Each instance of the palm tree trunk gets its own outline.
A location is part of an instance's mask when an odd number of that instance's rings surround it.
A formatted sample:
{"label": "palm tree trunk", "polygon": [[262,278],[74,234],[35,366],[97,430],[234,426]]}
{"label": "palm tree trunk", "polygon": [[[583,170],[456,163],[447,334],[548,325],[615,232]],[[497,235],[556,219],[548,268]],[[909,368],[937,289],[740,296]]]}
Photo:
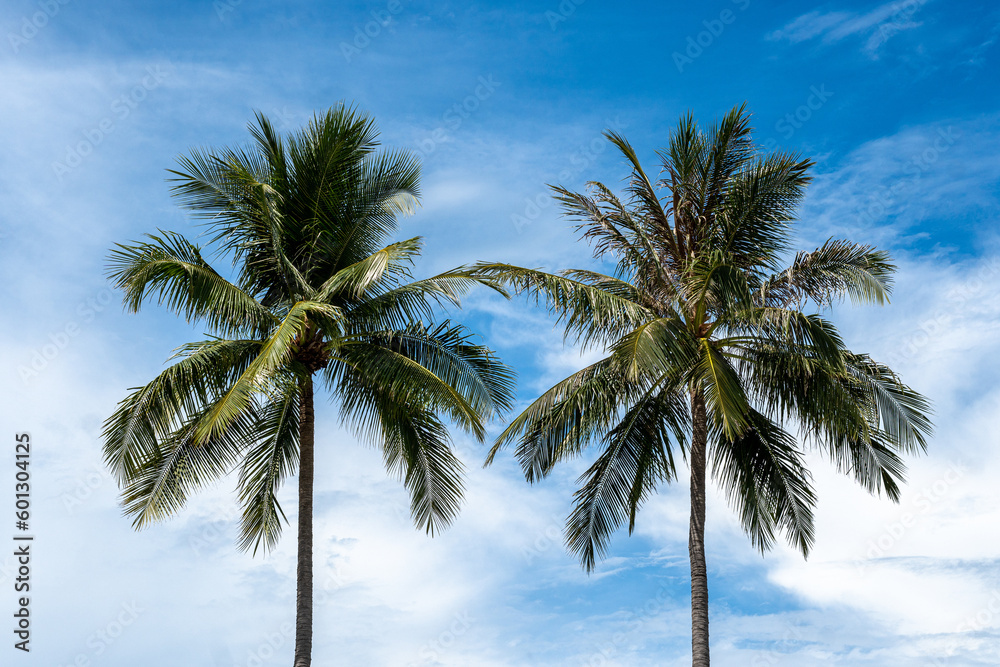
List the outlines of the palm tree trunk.
{"label": "palm tree trunk", "polygon": [[692,413],[693,427],[690,462],[691,474],[690,494],[691,506],[689,541],[689,553],[691,576],[692,639],[692,667],[710,667],[709,647],[708,587],[704,540],[706,505],[707,416],[704,395],[699,389],[692,394]]}
{"label": "palm tree trunk", "polygon": [[311,375],[301,381],[300,431],[299,454],[297,570],[296,625],[294,667],[311,667],[313,612],[313,522],[314,436],[313,385]]}

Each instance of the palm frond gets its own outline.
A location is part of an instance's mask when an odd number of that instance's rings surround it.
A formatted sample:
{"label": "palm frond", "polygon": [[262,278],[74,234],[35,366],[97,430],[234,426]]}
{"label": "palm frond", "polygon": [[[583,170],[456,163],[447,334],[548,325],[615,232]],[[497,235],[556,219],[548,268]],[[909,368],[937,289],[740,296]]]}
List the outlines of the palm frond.
{"label": "palm frond", "polygon": [[460,267],[438,275],[401,285],[346,306],[346,315],[354,331],[381,331],[402,329],[414,322],[433,319],[438,307],[451,306],[461,307],[461,298],[472,288],[478,285],[486,286],[505,297],[510,297],[502,286],[491,280]]}
{"label": "palm frond", "polygon": [[253,439],[255,419],[254,409],[245,410],[227,425],[224,430],[217,430],[207,439],[197,438],[198,423],[210,412],[212,406],[208,405],[192,416],[179,428],[160,440],[128,478],[122,491],[122,503],[126,516],[135,516],[133,524],[137,529],[163,519],[181,509],[191,492],[227,474],[237,463],[241,454]]}
{"label": "palm frond", "polygon": [[411,497],[411,514],[415,523],[432,536],[452,523],[460,508],[464,490],[462,478],[464,468],[449,446],[446,427],[429,411],[411,408],[397,411],[391,422],[383,421],[384,430],[383,449],[386,466],[390,472],[399,471]]}
{"label": "palm frond", "polygon": [[295,382],[287,382],[281,390],[271,395],[261,408],[254,431],[257,441],[244,454],[239,476],[239,498],[242,509],[239,542],[240,549],[256,551],[262,547],[266,551],[274,549],[281,534],[282,522],[288,522],[277,498],[277,492],[284,480],[297,470],[299,451],[299,388]]}
{"label": "palm frond", "polygon": [[235,379],[241,375],[259,352],[260,342],[251,340],[224,340],[218,339],[189,344],[181,348],[178,353],[183,358],[166,369],[144,387],[138,388],[120,402],[115,412],[104,423],[104,460],[120,484],[126,484],[139,473],[147,461],[159,455],[161,444],[217,399]]}
{"label": "palm frond", "polygon": [[627,521],[630,533],[634,527],[636,514],[640,506],[659,485],[676,477],[673,442],[684,446],[689,417],[683,395],[655,386],[626,411],[621,420],[605,437],[606,446],[599,457],[577,481],[583,485],[574,495],[575,505],[567,523],[566,534],[568,549],[579,557],[585,570],[593,571],[597,560],[605,554],[611,534]]}
{"label": "palm frond", "polygon": [[487,457],[485,465],[490,465],[499,451],[513,442],[518,442],[515,452],[527,480],[532,483],[547,475],[558,460],[575,455],[612,426],[620,408],[629,398],[641,389],[627,382],[612,358],[606,358],[581,370],[555,385],[533,402],[513,420],[497,438]]}
{"label": "palm frond", "polygon": [[720,203],[719,245],[733,258],[734,263],[753,271],[777,270],[777,263],[788,247],[792,220],[798,207],[805,195],[805,190],[812,178],[807,174],[813,163],[794,154],[773,153],[756,159],[733,177],[724,202]]}
{"label": "palm frond", "polygon": [[831,305],[846,295],[856,304],[873,304],[881,305],[887,302],[892,288],[892,275],[895,269],[887,252],[876,250],[869,246],[831,238],[815,251],[798,253],[790,266],[782,272],[772,276],[761,286],[762,302],[767,305],[785,307],[808,300],[822,307]]}
{"label": "palm frond", "polygon": [[344,378],[354,375],[362,375],[366,382],[382,386],[395,400],[415,404],[446,413],[460,427],[472,433],[481,440],[485,437],[485,420],[510,409],[513,399],[513,372],[496,359],[486,348],[470,344],[462,327],[450,327],[447,322],[431,330],[415,324],[405,331],[366,334],[348,339],[337,350],[338,363],[331,367],[328,377],[331,384],[340,382],[338,391],[349,404],[351,400]]}
{"label": "palm frond", "polygon": [[506,264],[480,263],[471,267],[472,274],[510,287],[518,294],[528,293],[538,302],[544,302],[557,317],[557,322],[564,324],[566,336],[574,338],[584,346],[614,340],[640,324],[650,319],[652,315],[647,308],[631,300],[628,294],[617,293],[603,289],[592,284],[592,277],[583,281],[534,269],[529,269]]}
{"label": "palm frond", "polygon": [[764,553],[772,547],[778,530],[783,531],[792,545],[807,556],[815,540],[813,513],[816,497],[811,485],[811,476],[793,437],[755,410],[748,418],[749,426],[743,435],[733,440],[721,436],[711,449],[713,475],[725,491],[753,545]]}
{"label": "palm frond", "polygon": [[192,323],[205,322],[214,332],[229,336],[252,335],[266,331],[276,323],[276,319],[250,295],[240,288],[221,277],[202,257],[201,249],[174,232],[161,232],[161,236],[147,235],[150,241],[126,245],[118,244],[109,259],[109,276],[116,287],[123,290],[125,305],[132,312],[137,312],[147,299],[156,298],[158,303],[166,306]]}
{"label": "palm frond", "polygon": [[411,496],[411,513],[416,524],[431,534],[451,523],[459,510],[463,493],[463,465],[450,449],[447,430],[434,413],[408,395],[400,396],[378,378],[355,372],[344,372],[340,378],[341,415],[361,435],[369,438],[382,449],[386,470],[402,479]]}
{"label": "palm frond", "polygon": [[419,236],[407,240],[391,244],[362,260],[340,270],[323,284],[314,299],[323,302],[330,302],[334,297],[342,296],[350,300],[358,300],[386,278],[396,284],[400,278],[409,278],[414,256],[419,255],[423,240]]}
{"label": "palm frond", "polygon": [[675,316],[658,318],[645,322],[615,342],[611,349],[612,357],[629,379],[633,381],[660,377],[666,374],[677,379],[684,376],[697,354],[697,343],[680,319]]}
{"label": "palm frond", "polygon": [[213,437],[217,432],[224,431],[242,412],[250,407],[254,393],[265,393],[271,388],[281,372],[291,366],[299,346],[306,342],[310,331],[310,313],[337,320],[341,317],[339,310],[327,304],[309,301],[301,301],[294,304],[282,322],[262,344],[258,354],[197,425],[194,436],[197,441]]}
{"label": "palm frond", "polygon": [[750,413],[750,407],[743,383],[737,371],[711,341],[702,338],[699,357],[692,379],[704,394],[709,417],[727,438],[734,439],[741,437],[749,425],[747,420]]}
{"label": "palm frond", "polygon": [[908,454],[926,453],[927,441],[934,429],[929,416],[932,410],[927,399],[903,383],[892,370],[867,356],[854,354],[848,357],[848,370],[860,384],[866,396],[867,402],[874,410],[876,416],[873,421],[892,443]]}

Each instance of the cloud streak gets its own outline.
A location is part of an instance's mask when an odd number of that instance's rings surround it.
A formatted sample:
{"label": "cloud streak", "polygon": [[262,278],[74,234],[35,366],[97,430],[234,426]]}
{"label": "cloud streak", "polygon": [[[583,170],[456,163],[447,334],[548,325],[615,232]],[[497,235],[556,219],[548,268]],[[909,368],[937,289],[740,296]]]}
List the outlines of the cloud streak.
{"label": "cloud streak", "polygon": [[766,36],[773,41],[787,41],[793,44],[819,39],[825,46],[850,38],[864,38],[864,51],[873,58],[877,58],[879,48],[895,34],[920,27],[922,23],[912,18],[929,0],[906,0],[900,3],[894,0],[863,13],[857,12],[835,11],[826,12],[815,10],[802,15],[777,30],[771,32]]}

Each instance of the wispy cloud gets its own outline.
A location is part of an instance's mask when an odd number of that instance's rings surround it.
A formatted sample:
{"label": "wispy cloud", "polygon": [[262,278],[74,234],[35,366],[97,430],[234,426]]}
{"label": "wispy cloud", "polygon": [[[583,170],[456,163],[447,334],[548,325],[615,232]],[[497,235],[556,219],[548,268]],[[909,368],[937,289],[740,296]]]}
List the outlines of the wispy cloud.
{"label": "wispy cloud", "polygon": [[966,58],[963,64],[969,66],[978,68],[984,66],[986,62],[986,55],[993,47],[1000,36],[1000,23],[996,23],[985,37],[982,42],[965,50],[964,54]]}
{"label": "wispy cloud", "polygon": [[1000,133],[996,132],[997,114],[988,114],[976,118],[937,122],[906,127],[891,135],[870,140],[842,155],[829,155],[817,166],[817,174],[802,211],[801,233],[810,235],[810,244],[830,234],[885,244],[905,244],[913,246],[936,244],[943,247],[973,242],[983,227],[966,222],[990,215],[999,203],[995,187],[1000,180],[1000,165],[995,158],[1000,146]]}
{"label": "wispy cloud", "polygon": [[852,37],[865,38],[864,51],[873,57],[877,57],[879,47],[897,33],[919,27],[923,23],[913,20],[913,15],[929,0],[907,0],[903,2],[893,1],[879,6],[865,13],[840,11],[825,12],[814,10],[798,17],[783,27],[768,34],[769,40],[787,40],[793,44],[819,38],[824,44],[831,44]]}

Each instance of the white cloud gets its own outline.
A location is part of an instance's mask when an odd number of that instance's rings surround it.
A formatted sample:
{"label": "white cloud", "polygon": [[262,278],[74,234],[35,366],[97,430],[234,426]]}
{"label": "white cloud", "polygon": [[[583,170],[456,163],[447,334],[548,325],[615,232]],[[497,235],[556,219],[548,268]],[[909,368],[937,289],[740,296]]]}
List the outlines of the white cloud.
{"label": "white cloud", "polygon": [[775,40],[787,39],[793,43],[804,41],[818,36],[836,27],[845,23],[851,18],[851,14],[844,12],[832,12],[824,13],[817,10],[800,16],[782,28],[769,34],[767,38]]}
{"label": "white cloud", "polygon": [[[902,128],[895,134],[870,140],[844,155],[830,154],[818,163],[800,219],[798,232],[805,246],[820,243],[830,234],[897,248],[907,248],[921,233],[923,238],[952,221],[964,221],[970,216],[983,216],[993,211],[998,199],[991,185],[1000,179],[1000,166],[993,157],[1000,144],[1000,136],[995,129],[997,116],[993,114],[976,118],[948,120]],[[949,249],[950,235],[935,234],[935,243],[943,250]],[[995,242],[987,225],[976,243]]]}
{"label": "white cloud", "polygon": [[866,36],[864,51],[873,57],[877,57],[879,47],[899,32],[920,27],[922,23],[911,20],[913,16],[928,0],[908,0],[904,2],[888,2],[864,13],[839,11],[826,12],[815,10],[802,15],[787,24],[783,27],[768,34],[769,40],[786,40],[792,43],[797,43],[820,38],[824,44],[830,44],[852,37]]}

